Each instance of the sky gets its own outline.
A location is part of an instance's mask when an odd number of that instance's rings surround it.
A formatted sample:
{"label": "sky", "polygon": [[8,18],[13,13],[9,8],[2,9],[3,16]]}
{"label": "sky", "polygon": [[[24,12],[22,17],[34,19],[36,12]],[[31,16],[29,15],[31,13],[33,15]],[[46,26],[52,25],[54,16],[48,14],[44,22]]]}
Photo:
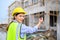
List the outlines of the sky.
{"label": "sky", "polygon": [[15,0],[0,0],[0,23],[6,22],[8,18],[8,6],[12,4]]}

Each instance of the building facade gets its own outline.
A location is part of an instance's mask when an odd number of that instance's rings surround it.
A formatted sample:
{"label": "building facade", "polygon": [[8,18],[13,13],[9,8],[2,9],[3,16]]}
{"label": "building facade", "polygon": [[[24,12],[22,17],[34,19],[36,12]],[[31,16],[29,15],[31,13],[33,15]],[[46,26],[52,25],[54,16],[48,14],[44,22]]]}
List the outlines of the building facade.
{"label": "building facade", "polygon": [[[58,0],[24,0],[22,5],[23,5],[24,10],[28,13],[27,15],[27,19],[28,17],[30,18],[25,20],[29,20],[29,24],[28,22],[27,25],[32,26],[36,25],[38,21],[39,16],[43,15],[44,21],[43,26],[44,24],[44,28],[45,26],[47,30],[50,29],[58,30],[57,29],[57,19],[59,12],[58,14],[59,11],[58,6],[60,6],[59,3],[60,1]],[[26,22],[25,21],[25,23],[26,23]]]}
{"label": "building facade", "polygon": [[[46,28],[46,30],[51,29],[57,30],[57,18],[59,14],[59,12],[60,8],[59,10],[58,8],[60,5],[59,6],[60,2],[59,0],[15,0],[15,2],[10,5],[8,11],[9,9],[9,23],[11,20],[12,16],[11,15],[12,11],[15,7],[20,6],[23,8],[24,8],[24,9],[27,13],[26,17],[24,21],[24,22],[27,26],[30,25],[28,26],[33,26],[37,24],[38,22],[38,18],[39,20],[40,16],[43,16],[44,21],[41,25],[41,29],[42,28]],[[43,26],[44,27],[42,27],[42,26]]]}

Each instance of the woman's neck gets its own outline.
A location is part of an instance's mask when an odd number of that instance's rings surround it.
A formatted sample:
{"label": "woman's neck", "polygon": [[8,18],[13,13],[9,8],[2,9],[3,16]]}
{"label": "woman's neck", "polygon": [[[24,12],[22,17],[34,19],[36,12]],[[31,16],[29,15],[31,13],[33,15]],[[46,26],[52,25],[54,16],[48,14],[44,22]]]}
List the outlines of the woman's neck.
{"label": "woman's neck", "polygon": [[22,23],[22,21],[12,20],[15,22]]}

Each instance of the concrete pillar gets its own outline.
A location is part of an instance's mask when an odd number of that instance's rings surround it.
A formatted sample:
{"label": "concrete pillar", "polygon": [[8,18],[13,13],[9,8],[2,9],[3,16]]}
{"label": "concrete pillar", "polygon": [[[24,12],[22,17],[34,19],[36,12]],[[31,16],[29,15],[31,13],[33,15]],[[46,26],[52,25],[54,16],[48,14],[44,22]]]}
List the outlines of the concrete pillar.
{"label": "concrete pillar", "polygon": [[47,13],[44,18],[44,23],[46,27],[46,30],[50,29],[49,28],[49,17],[48,13]]}
{"label": "concrete pillar", "polygon": [[58,21],[57,26],[57,40],[60,40],[60,12],[58,18],[57,23]]}
{"label": "concrete pillar", "polygon": [[32,15],[29,15],[29,26],[33,26],[34,24],[33,25],[33,20]]}

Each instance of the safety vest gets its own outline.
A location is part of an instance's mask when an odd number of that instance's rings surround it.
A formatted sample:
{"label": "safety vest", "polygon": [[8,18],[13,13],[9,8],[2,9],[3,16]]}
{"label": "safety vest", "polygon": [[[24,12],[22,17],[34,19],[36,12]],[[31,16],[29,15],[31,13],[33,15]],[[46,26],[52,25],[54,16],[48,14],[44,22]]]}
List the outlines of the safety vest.
{"label": "safety vest", "polygon": [[[9,28],[7,34],[7,40],[16,40],[16,32],[18,24],[19,23],[13,22],[9,25]],[[24,38],[22,38],[20,37],[20,33],[21,29],[20,31],[21,27],[19,30],[18,36],[18,40],[26,40],[26,35],[25,33]]]}

